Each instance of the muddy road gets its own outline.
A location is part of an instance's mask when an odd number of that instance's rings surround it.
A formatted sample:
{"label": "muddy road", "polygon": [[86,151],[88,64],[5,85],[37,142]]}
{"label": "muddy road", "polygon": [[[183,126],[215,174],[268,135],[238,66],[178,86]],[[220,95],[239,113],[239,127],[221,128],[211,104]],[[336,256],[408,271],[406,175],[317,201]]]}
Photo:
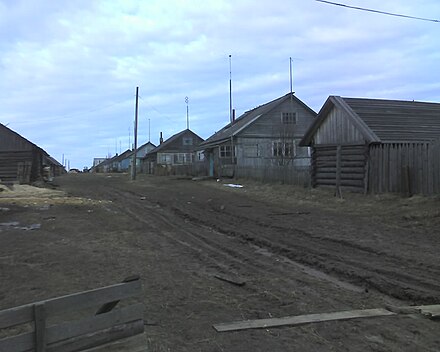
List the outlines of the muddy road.
{"label": "muddy road", "polygon": [[130,275],[139,274],[143,283],[146,329],[149,351],[440,351],[440,323],[411,315],[329,322],[301,326],[219,333],[212,328],[212,324],[242,320],[380,307],[387,305],[440,304],[440,201],[436,199],[384,197],[380,198],[346,194],[343,201],[334,198],[331,192],[297,189],[286,186],[266,186],[248,182],[241,188],[226,187],[222,182],[141,176],[134,183],[125,175],[99,175],[79,174],[62,176],[56,180],[57,190],[65,192],[65,196],[0,197],[0,281],[0,309],[55,296],[115,283]]}

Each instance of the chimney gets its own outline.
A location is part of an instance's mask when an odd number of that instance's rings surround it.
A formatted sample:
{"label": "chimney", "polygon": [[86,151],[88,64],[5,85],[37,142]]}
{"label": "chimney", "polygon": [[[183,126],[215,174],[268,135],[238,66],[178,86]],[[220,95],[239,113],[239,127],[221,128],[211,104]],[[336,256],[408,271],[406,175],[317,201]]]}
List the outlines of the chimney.
{"label": "chimney", "polygon": [[160,144],[164,143],[163,142],[163,139],[162,132],[160,132]]}
{"label": "chimney", "polygon": [[232,123],[235,123],[235,109],[232,109]]}

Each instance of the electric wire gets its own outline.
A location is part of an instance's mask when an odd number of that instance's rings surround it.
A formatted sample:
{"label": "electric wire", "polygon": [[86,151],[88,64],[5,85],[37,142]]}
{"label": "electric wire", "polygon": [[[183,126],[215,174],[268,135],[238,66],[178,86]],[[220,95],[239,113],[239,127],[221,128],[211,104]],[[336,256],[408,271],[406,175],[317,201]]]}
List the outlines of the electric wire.
{"label": "electric wire", "polygon": [[392,16],[405,18],[433,22],[440,23],[440,20],[435,19],[431,19],[413,16],[394,13],[383,11],[365,8],[347,5],[345,4],[339,3],[323,0],[315,0],[315,1],[332,5],[353,9],[364,11],[381,14]]}

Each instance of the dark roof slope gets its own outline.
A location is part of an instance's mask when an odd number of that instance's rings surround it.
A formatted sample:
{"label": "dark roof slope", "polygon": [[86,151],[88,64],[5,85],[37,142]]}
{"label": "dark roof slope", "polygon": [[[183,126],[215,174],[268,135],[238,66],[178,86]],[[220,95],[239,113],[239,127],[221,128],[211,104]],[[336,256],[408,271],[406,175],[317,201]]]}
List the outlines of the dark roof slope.
{"label": "dark roof slope", "polygon": [[[236,135],[255,121],[261,116],[269,112],[274,108],[289,99],[290,99],[291,93],[289,93],[283,96],[264,104],[246,112],[236,119],[233,124],[229,123],[219,131],[200,144],[200,147],[214,145],[219,142],[223,142],[232,136]],[[294,101],[300,104],[310,111],[315,115],[316,113],[294,95],[293,96]]]}
{"label": "dark roof slope", "polygon": [[440,103],[392,100],[360,98],[344,98],[337,96],[329,96],[312,124],[299,144],[303,146],[310,144],[315,133],[326,118],[332,108],[336,107],[344,111],[368,142],[383,142],[428,141],[435,139],[440,138]]}
{"label": "dark roof slope", "polygon": [[440,103],[434,103],[411,101],[386,100],[372,99],[342,98],[344,101],[382,141],[416,141],[431,140],[436,138],[440,138]]}
{"label": "dark roof slope", "polygon": [[46,157],[46,161],[55,166],[64,167],[64,166],[51,156],[43,149],[30,141],[16,132],[4,125],[0,123],[0,132],[7,133],[14,136],[26,144],[29,144],[32,148],[36,148],[38,150]]}
{"label": "dark roof slope", "polygon": [[164,150],[175,141],[182,136],[188,133],[189,133],[203,141],[203,139],[192,131],[188,129],[186,129],[172,136],[166,140],[164,142],[147,153],[147,155],[150,155],[161,151]]}

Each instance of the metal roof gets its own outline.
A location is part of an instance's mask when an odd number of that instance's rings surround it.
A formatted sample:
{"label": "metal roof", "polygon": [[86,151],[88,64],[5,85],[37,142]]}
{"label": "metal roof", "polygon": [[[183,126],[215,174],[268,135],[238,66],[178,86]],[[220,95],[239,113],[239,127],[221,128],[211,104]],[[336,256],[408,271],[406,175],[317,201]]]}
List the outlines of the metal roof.
{"label": "metal roof", "polygon": [[[290,98],[291,92],[283,96],[264,104],[246,112],[236,119],[232,124],[230,123],[214,134],[206,140],[200,144],[200,147],[210,147],[219,144],[238,134],[247,127],[257,120],[263,115],[267,113]],[[293,94],[293,99],[315,115],[316,113],[294,95]]]}

